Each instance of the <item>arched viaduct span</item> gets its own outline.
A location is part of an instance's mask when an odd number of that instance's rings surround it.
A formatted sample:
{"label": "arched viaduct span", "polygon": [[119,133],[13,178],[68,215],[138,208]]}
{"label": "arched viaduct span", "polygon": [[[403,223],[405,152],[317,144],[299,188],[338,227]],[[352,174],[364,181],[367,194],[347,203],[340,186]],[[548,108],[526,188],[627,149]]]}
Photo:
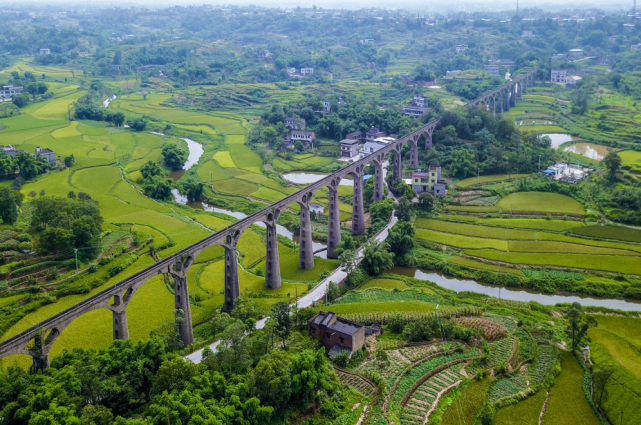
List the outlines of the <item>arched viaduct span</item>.
{"label": "arched viaduct span", "polygon": [[[35,370],[47,367],[49,362],[48,354],[56,339],[69,324],[81,315],[95,309],[107,309],[113,312],[113,339],[127,339],[129,335],[126,314],[126,309],[136,291],[149,279],[161,273],[171,274],[175,282],[175,303],[176,317],[183,343],[187,345],[194,343],[187,280],[187,272],[199,254],[205,249],[215,245],[224,247],[225,274],[224,279],[225,309],[229,311],[240,292],[239,288],[236,246],[241,235],[253,224],[263,222],[267,227],[265,284],[267,288],[279,288],[281,283],[276,224],[279,216],[292,202],[300,205],[300,225],[299,268],[310,269],[314,267],[310,210],[311,199],[317,190],[325,188],[329,191],[327,258],[336,258],[335,250],[341,240],[337,191],[340,180],[350,173],[354,178],[352,234],[361,234],[365,231],[363,201],[363,171],[366,165],[373,163],[375,170],[375,200],[382,200],[384,196],[383,163],[388,154],[392,154],[393,175],[395,179],[402,176],[402,149],[406,142],[410,145],[410,168],[418,168],[418,145],[420,137],[424,136],[426,149],[432,148],[432,134],[440,122],[438,118],[389,144],[380,150],[357,161],[263,209],[223,229],[90,297],[11,337],[0,343],[0,358],[15,354],[27,354],[33,357]],[[534,70],[515,78],[511,81],[464,106],[469,107],[485,106],[492,113],[503,112],[515,105],[516,99],[534,82]]]}

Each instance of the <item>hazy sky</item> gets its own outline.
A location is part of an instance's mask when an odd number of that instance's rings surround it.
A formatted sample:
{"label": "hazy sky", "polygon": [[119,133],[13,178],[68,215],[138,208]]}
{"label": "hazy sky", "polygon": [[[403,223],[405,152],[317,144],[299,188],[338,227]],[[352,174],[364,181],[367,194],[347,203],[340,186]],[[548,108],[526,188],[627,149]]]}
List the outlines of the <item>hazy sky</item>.
{"label": "hazy sky", "polygon": [[[358,9],[372,7],[398,8],[410,10],[429,11],[477,11],[481,10],[506,11],[516,9],[516,1],[496,0],[439,0],[435,1],[413,0],[354,0],[347,2],[340,0],[225,0],[131,0],[66,1],[34,0],[22,2],[16,2],[16,0],[0,0],[0,4],[6,7],[12,5],[24,8],[29,4],[55,4],[61,7],[87,7],[93,5],[104,7],[115,6],[145,6],[152,7],[182,5],[180,6],[212,4],[260,5],[270,7],[292,8],[297,6],[306,7],[313,5],[324,8],[349,9]],[[621,10],[628,10],[632,8],[632,1],[578,0],[541,1],[529,0],[522,0],[518,2],[520,9],[532,7],[553,11],[578,8],[583,9],[594,7],[610,11]]]}

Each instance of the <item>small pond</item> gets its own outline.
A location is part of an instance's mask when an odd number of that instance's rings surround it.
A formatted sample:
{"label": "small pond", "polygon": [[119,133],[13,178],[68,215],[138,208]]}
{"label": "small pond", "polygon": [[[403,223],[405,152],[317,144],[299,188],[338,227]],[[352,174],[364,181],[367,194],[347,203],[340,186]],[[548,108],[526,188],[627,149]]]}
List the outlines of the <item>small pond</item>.
{"label": "small pond", "polygon": [[554,305],[558,303],[567,303],[578,302],[586,306],[594,306],[631,311],[641,311],[641,301],[630,300],[617,298],[597,298],[588,296],[547,294],[521,288],[509,288],[481,283],[471,280],[463,280],[447,276],[439,272],[430,271],[426,271],[416,268],[411,268],[393,267],[388,272],[433,282],[443,287],[457,292],[468,291],[485,294],[486,295],[510,300],[527,302],[534,301],[544,305]]}
{"label": "small pond", "polygon": [[541,136],[549,136],[552,142],[551,147],[555,149],[556,149],[562,144],[569,141],[576,140],[577,138],[569,134],[559,133],[547,133],[545,134],[541,134]]}
{"label": "small pond", "polygon": [[[283,178],[291,182],[298,184],[311,184],[316,182],[328,176],[328,174],[313,172],[292,172],[283,175]],[[353,186],[354,184],[353,179],[348,177],[341,180],[340,185],[347,186]]]}
{"label": "small pond", "polygon": [[592,159],[601,161],[608,153],[611,148],[607,146],[590,143],[577,143],[571,145],[564,148],[564,151],[573,153]]}

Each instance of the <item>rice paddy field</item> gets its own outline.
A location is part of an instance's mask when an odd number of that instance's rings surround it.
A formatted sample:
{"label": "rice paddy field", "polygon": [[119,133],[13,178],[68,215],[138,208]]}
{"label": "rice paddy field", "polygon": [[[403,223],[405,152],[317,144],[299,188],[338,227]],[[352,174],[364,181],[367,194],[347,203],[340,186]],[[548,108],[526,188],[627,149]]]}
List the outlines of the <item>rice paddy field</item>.
{"label": "rice paddy field", "polygon": [[[523,274],[519,269],[533,267],[537,269],[558,268],[587,273],[592,272],[606,272],[617,275],[641,276],[641,247],[639,243],[641,232],[617,226],[586,225],[582,221],[566,219],[518,218],[506,216],[495,218],[456,214],[444,214],[435,219],[416,219],[415,224],[418,228],[416,238],[452,248],[465,257],[455,255],[447,259],[447,263],[460,265],[472,269],[498,272],[500,263],[502,273]],[[512,204],[513,210],[546,210],[536,206],[547,205],[556,214],[563,211],[577,215],[582,211],[582,205],[570,198],[555,194],[524,192],[510,195],[499,202]],[[528,200],[531,195],[537,202]]]}
{"label": "rice paddy field", "polygon": [[[601,404],[608,417],[614,418],[624,424],[631,425],[637,423],[641,410],[641,370],[639,366],[641,362],[641,319],[636,317],[610,316],[598,315],[599,327],[589,330],[589,335],[592,340],[590,358],[596,369],[611,368],[614,372],[611,379],[606,385],[606,391]],[[623,410],[624,415],[620,417]]]}
{"label": "rice paddy field", "polygon": [[495,175],[489,175],[478,177],[473,177],[462,180],[456,183],[456,186],[460,188],[466,188],[471,186],[480,185],[487,183],[491,183],[511,180],[516,179],[525,178],[529,176],[529,174],[499,174]]}
{"label": "rice paddy field", "polygon": [[[153,245],[166,247],[157,253],[161,257],[169,255],[232,223],[233,217],[191,209],[168,202],[157,201],[144,196],[136,183],[141,181],[140,167],[149,160],[161,162],[161,149],[167,144],[185,145],[179,137],[148,132],[136,132],[110,127],[91,121],[67,121],[69,110],[85,92],[77,85],[51,82],[53,98],[27,106],[19,116],[1,118],[3,144],[12,144],[31,153],[38,145],[54,150],[60,159],[73,154],[76,161],[70,168],[48,173],[23,185],[22,192],[26,195],[33,191],[64,197],[71,191],[88,193],[97,201],[107,228],[119,229],[123,226],[143,232],[153,239]],[[246,119],[236,113],[184,111],[171,105],[171,93],[121,94],[108,107],[109,112],[122,112],[128,117],[143,117],[176,127],[203,145],[204,153],[193,169],[214,193],[242,196],[266,204],[295,192],[297,188],[266,176],[262,170],[263,162],[260,156],[244,144],[249,125]],[[280,244],[280,256],[283,286],[276,290],[265,289],[265,279],[258,274],[258,267],[264,271],[265,246],[262,232],[249,229],[242,235],[238,246],[239,260],[244,268],[239,270],[241,294],[254,297],[256,304],[266,309],[276,302],[291,299],[306,292],[309,284],[318,280],[322,272],[335,270],[337,261],[316,258],[316,267],[310,270],[298,269],[298,247]],[[205,322],[223,303],[223,251],[219,246],[203,251],[189,272],[189,287],[192,298],[192,318],[195,325]],[[150,331],[173,320],[173,295],[161,277],[150,280],[136,293],[127,311],[131,339],[148,339]],[[59,297],[56,301],[29,313],[4,330],[1,338],[5,339],[152,264],[154,260],[145,249],[133,263],[113,277],[108,277],[105,265],[96,273],[73,284],[79,286],[87,284],[93,287],[89,293]],[[108,310],[97,310],[81,316],[65,329],[52,348],[53,357],[72,347],[99,348],[108,346],[112,341],[111,314]],[[290,160],[292,169],[330,165],[334,158],[305,155]],[[64,78],[71,71],[29,66],[21,61],[15,69]],[[27,356],[11,356],[1,361],[2,368],[15,363],[27,367],[31,361]],[[0,298],[5,305],[20,301],[24,296]],[[351,206],[340,203],[345,219],[351,218]],[[292,211],[297,212],[299,205],[291,205]],[[325,193],[318,192],[321,202]]]}

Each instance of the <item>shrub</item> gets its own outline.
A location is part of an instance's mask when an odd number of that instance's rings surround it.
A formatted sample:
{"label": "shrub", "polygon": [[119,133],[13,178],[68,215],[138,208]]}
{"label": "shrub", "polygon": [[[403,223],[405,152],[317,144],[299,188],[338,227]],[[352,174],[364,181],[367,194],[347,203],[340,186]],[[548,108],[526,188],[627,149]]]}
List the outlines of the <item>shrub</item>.
{"label": "shrub", "polygon": [[87,269],[89,273],[94,273],[98,271],[98,265],[95,263],[91,263]]}
{"label": "shrub", "polygon": [[18,245],[18,249],[22,250],[23,251],[31,251],[33,248],[33,244],[30,242],[22,242]]}
{"label": "shrub", "polygon": [[335,355],[333,361],[337,366],[341,367],[345,367],[348,365],[349,361],[349,355],[347,351],[341,351],[341,352]]}
{"label": "shrub", "polygon": [[105,256],[99,259],[99,265],[106,265],[110,263],[113,259],[111,256]]}

